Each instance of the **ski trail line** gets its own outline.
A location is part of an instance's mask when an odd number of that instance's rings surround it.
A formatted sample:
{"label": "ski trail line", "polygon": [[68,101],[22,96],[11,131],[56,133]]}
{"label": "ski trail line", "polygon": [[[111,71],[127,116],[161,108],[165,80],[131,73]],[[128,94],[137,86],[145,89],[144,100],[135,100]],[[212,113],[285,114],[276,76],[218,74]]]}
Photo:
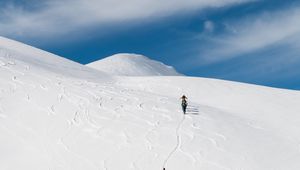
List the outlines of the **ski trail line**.
{"label": "ski trail line", "polygon": [[181,140],[179,132],[183,123],[185,119],[185,115],[183,115],[183,117],[179,124],[178,125],[176,129],[177,143],[173,150],[169,153],[167,158],[165,160],[163,166],[163,170],[165,170],[166,166],[166,165],[169,160],[178,149],[180,147],[181,141]]}

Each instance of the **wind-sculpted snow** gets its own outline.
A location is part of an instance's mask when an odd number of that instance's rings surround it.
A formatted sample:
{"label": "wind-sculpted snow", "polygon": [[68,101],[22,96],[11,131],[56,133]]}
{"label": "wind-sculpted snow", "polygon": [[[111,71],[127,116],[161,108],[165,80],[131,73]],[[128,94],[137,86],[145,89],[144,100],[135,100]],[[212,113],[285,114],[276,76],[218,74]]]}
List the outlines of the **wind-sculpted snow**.
{"label": "wind-sculpted snow", "polygon": [[[175,76],[171,77],[114,77],[44,52],[30,47],[1,38],[0,46],[0,169],[19,170],[130,170],[182,170],[186,169],[193,170],[203,169],[208,170],[300,170],[300,115],[300,93],[296,91],[283,90],[218,80]],[[189,103],[186,116],[182,115],[179,98],[183,94],[187,95]]]}

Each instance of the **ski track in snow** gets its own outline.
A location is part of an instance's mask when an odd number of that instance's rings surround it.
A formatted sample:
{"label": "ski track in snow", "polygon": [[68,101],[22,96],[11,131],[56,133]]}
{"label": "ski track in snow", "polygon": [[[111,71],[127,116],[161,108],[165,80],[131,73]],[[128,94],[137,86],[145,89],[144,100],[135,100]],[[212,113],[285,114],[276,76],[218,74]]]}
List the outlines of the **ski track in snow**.
{"label": "ski track in snow", "polygon": [[166,166],[168,162],[171,158],[176,152],[180,147],[181,143],[180,130],[184,121],[186,117],[187,116],[183,115],[181,120],[178,124],[177,128],[176,129],[176,145],[168,155],[166,159],[164,161],[163,165],[163,169],[167,167]]}

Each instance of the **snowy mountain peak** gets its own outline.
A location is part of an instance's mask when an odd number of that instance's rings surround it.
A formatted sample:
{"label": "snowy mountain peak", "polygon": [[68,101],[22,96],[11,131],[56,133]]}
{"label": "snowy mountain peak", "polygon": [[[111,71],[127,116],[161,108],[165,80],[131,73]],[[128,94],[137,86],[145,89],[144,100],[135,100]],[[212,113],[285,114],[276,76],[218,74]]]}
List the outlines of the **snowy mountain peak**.
{"label": "snowy mountain peak", "polygon": [[174,68],[170,66],[168,66],[160,62],[153,60],[152,60],[145,56],[136,54],[120,53],[122,54],[116,54],[98,61],[88,64],[86,65],[90,67],[107,73],[112,75],[125,76],[177,76],[181,75]]}

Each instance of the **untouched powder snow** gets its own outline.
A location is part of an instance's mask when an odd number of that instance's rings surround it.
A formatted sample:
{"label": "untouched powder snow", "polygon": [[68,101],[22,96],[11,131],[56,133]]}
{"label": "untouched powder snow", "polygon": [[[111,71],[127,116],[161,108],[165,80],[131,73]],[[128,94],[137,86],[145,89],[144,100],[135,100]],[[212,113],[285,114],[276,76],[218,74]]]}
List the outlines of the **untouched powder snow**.
{"label": "untouched powder snow", "polygon": [[124,53],[122,54],[117,54],[89,64],[86,65],[90,67],[107,73],[112,75],[123,76],[178,76],[182,74],[177,73],[175,69],[160,62],[155,61],[148,58],[144,56],[135,54],[128,54]]}
{"label": "untouched powder snow", "polygon": [[[300,170],[300,164],[300,91],[277,89],[234,82],[210,79],[180,76],[170,76],[136,77],[118,76],[114,77],[101,72],[11,40],[0,38],[0,170],[164,170],[203,170]],[[187,115],[183,115],[180,106],[180,97],[183,94],[187,95],[189,104]]]}

